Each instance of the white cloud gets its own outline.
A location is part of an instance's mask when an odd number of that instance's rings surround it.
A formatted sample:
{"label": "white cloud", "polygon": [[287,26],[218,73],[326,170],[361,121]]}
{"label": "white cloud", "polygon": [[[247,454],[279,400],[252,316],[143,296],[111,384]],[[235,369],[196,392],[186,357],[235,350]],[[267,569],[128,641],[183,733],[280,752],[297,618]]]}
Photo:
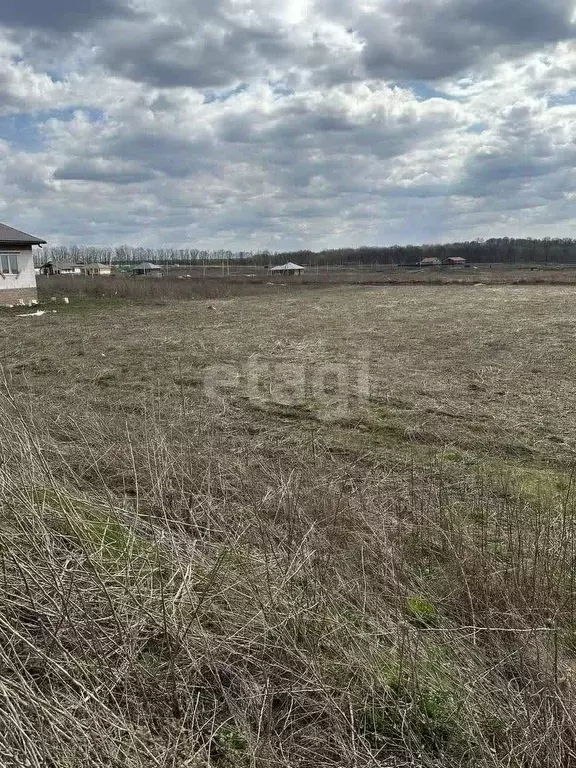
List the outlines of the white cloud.
{"label": "white cloud", "polygon": [[129,6],[119,0],[90,0],[83,15],[71,13],[63,25],[54,21],[71,11],[70,0],[56,0],[49,15],[40,9],[41,0],[24,0],[0,12],[0,160],[0,218],[54,240],[252,248],[311,247],[432,240],[495,234],[572,235],[576,125],[573,87],[576,65],[570,4],[562,0],[442,0],[375,0],[365,3],[244,0],[142,0]]}

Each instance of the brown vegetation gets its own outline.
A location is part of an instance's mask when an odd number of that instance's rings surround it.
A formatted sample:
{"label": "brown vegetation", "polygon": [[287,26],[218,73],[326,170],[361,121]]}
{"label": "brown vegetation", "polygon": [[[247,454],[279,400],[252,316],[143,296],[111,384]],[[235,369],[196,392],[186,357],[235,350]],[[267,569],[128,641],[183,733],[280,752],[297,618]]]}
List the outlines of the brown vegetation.
{"label": "brown vegetation", "polygon": [[316,288],[341,285],[457,285],[476,287],[478,283],[490,285],[576,285],[576,269],[564,268],[517,268],[507,267],[453,268],[449,267],[416,269],[391,267],[369,268],[312,268],[299,276],[271,275],[263,268],[235,266],[228,274],[224,268],[216,267],[205,269],[198,267],[168,268],[168,274],[162,278],[140,277],[126,275],[104,276],[62,276],[40,277],[38,281],[39,297],[48,302],[52,296],[81,296],[97,298],[129,299],[147,303],[153,300],[204,298],[221,298],[241,296],[275,295],[303,287]]}
{"label": "brown vegetation", "polygon": [[[574,290],[560,287],[387,287],[334,288],[144,306],[131,303],[77,300],[35,319],[2,312],[2,361],[5,379],[0,408],[1,579],[0,661],[0,764],[8,766],[246,767],[537,766],[563,768],[576,765],[574,559],[576,548],[574,480]],[[310,386],[315,370],[338,363],[347,371],[347,385]],[[238,371],[210,393],[204,388],[216,363]],[[371,388],[364,398],[355,377],[368,364]],[[306,387],[294,395],[294,373],[303,370]],[[258,387],[251,389],[249,370],[259,373]]]}

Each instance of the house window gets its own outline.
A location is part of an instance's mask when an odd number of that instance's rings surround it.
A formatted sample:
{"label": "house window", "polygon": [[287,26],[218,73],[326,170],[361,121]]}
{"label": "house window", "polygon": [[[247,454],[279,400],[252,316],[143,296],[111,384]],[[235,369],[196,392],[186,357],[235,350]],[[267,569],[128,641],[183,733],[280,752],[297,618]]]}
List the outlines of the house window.
{"label": "house window", "polygon": [[15,253],[2,253],[0,256],[0,269],[3,274],[19,274],[18,255]]}

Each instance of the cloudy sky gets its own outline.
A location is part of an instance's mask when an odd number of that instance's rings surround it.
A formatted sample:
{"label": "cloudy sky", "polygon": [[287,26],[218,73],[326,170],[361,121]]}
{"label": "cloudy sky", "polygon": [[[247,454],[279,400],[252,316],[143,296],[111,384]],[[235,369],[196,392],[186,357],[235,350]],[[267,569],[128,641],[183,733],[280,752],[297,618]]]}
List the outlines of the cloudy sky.
{"label": "cloudy sky", "polygon": [[576,17],[574,0],[49,0],[14,0],[0,3],[0,220],[58,243],[115,244],[273,250],[438,241],[497,236],[576,236]]}

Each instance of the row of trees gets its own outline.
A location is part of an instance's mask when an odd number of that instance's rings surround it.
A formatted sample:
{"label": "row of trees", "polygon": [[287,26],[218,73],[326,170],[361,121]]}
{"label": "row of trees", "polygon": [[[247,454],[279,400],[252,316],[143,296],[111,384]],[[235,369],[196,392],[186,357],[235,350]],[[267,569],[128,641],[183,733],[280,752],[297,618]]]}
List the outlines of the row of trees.
{"label": "row of trees", "polygon": [[568,238],[545,238],[541,239],[523,238],[492,238],[485,240],[478,240],[446,244],[427,244],[415,246],[400,246],[348,248],[328,250],[317,253],[306,251],[287,252],[273,255],[275,263],[290,260],[305,265],[373,265],[414,264],[426,257],[436,257],[442,259],[452,256],[462,256],[470,263],[502,263],[509,264],[520,263],[559,264],[576,262],[576,239]]}
{"label": "row of trees", "polygon": [[134,247],[126,245],[100,247],[93,246],[63,245],[46,247],[41,251],[36,252],[35,257],[37,265],[52,260],[58,261],[65,260],[80,264],[95,262],[110,264],[127,265],[147,261],[162,264],[200,264],[208,262],[222,263],[228,261],[245,261],[249,264],[254,256],[253,252],[235,252],[223,250],[208,251],[191,248],[186,249]]}
{"label": "row of trees", "polygon": [[434,256],[443,259],[449,256],[462,256],[470,263],[518,263],[561,264],[576,262],[576,239],[568,238],[493,238],[448,244],[428,244],[416,246],[399,246],[346,248],[326,250],[315,252],[307,250],[280,252],[261,251],[257,252],[236,252],[221,250],[208,251],[191,248],[180,249],[166,248],[156,249],[123,245],[108,247],[86,246],[59,246],[49,247],[36,254],[38,263],[50,260],[69,260],[79,263],[87,263],[96,261],[121,265],[149,261],[161,264],[220,264],[232,262],[262,266],[291,261],[307,266],[360,266],[397,265],[418,263],[424,257]]}

